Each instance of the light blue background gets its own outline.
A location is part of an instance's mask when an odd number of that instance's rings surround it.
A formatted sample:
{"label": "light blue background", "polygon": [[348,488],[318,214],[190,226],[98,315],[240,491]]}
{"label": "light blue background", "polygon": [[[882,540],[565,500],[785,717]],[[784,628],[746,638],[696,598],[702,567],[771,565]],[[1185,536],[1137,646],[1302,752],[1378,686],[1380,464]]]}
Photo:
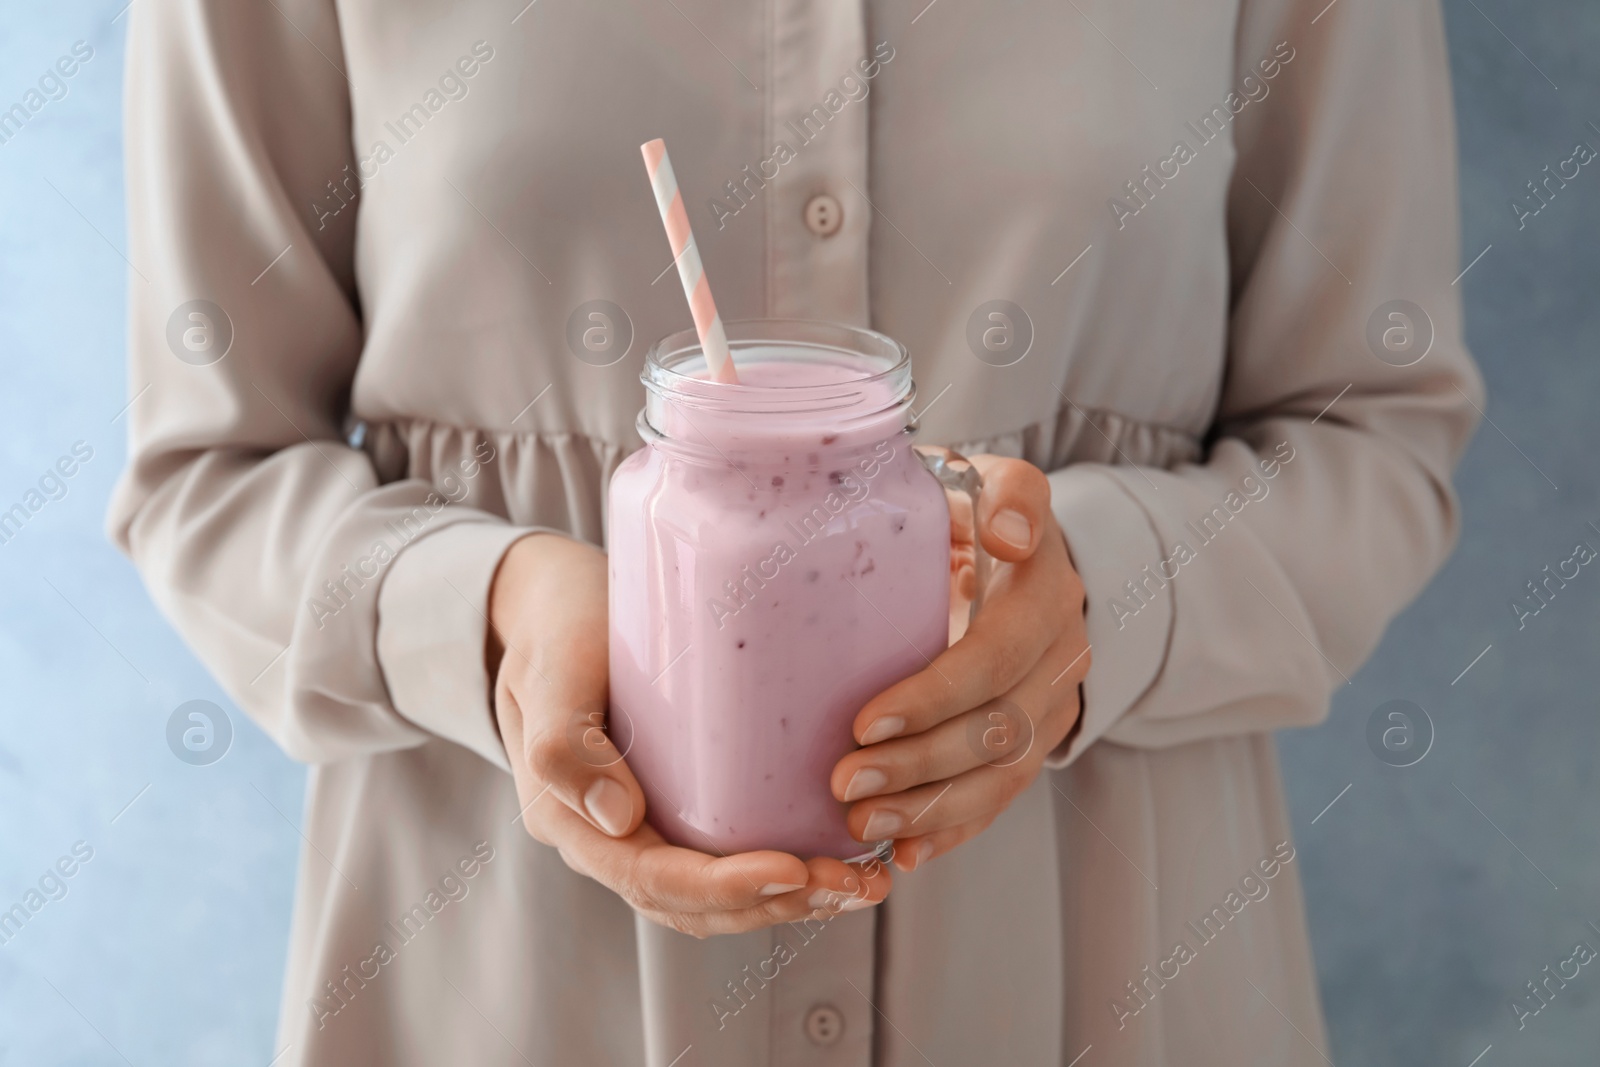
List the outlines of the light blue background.
{"label": "light blue background", "polygon": [[[1466,1065],[1492,1044],[1481,1065],[1594,1063],[1600,1054],[1600,968],[1590,967],[1519,1033],[1509,999],[1581,939],[1600,939],[1600,813],[1596,635],[1600,630],[1600,574],[1588,569],[1520,633],[1508,604],[1527,582],[1600,526],[1600,427],[1593,410],[1600,393],[1600,172],[1591,166],[1519,233],[1507,201],[1581,138],[1599,146],[1600,6],[1580,1],[1447,0],[1463,163],[1464,264],[1492,244],[1464,279],[1469,338],[1490,382],[1489,417],[1460,471],[1466,526],[1461,548],[1420,602],[1395,623],[1377,657],[1339,695],[1326,725],[1280,738],[1336,1062]],[[0,1067],[66,1064],[265,1065],[270,1059],[292,895],[304,774],[240,716],[227,760],[209,769],[180,764],[164,745],[165,719],[186,699],[227,700],[152,607],[132,570],[104,541],[101,516],[123,455],[125,242],[120,143],[121,1],[8,9],[0,35],[0,101],[11,102],[80,38],[96,55],[0,154],[0,511],[14,502],[79,439],[95,456],[0,555],[0,908],[9,906],[79,839],[95,856],[0,954]],[[1426,760],[1406,770],[1381,765],[1364,742],[1368,715],[1389,698],[1414,699],[1430,712],[1438,737]]]}

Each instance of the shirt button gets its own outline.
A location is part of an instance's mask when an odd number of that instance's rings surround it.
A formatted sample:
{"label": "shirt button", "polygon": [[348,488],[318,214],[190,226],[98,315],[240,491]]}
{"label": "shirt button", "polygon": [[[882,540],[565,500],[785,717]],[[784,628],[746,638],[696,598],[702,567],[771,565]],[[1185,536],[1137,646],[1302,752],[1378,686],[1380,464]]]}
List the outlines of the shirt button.
{"label": "shirt button", "polygon": [[820,194],[813,197],[806,203],[803,214],[805,224],[812,233],[820,237],[828,237],[837,232],[842,224],[842,207],[837,199],[827,194]]}
{"label": "shirt button", "polygon": [[844,1023],[841,1013],[831,1005],[823,1004],[812,1008],[806,1015],[804,1025],[807,1036],[815,1045],[826,1046],[836,1043],[842,1035]]}

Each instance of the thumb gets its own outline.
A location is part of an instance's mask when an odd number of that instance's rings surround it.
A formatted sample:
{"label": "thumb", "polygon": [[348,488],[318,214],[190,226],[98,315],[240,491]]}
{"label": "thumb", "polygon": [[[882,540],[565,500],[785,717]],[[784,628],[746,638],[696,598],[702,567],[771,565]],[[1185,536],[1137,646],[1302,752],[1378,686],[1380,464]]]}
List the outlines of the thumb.
{"label": "thumb", "polygon": [[997,560],[1018,563],[1030,558],[1039,545],[1050,515],[1050,485],[1044,473],[1035,466],[1023,460],[980,454],[970,460],[984,478],[976,518],[979,539],[987,552]]}
{"label": "thumb", "polygon": [[625,747],[630,739],[613,737],[605,702],[591,700],[563,714],[551,708],[540,729],[526,741],[526,753],[536,779],[554,795],[604,833],[613,837],[624,837],[636,830],[644,818],[645,798],[618,745]]}

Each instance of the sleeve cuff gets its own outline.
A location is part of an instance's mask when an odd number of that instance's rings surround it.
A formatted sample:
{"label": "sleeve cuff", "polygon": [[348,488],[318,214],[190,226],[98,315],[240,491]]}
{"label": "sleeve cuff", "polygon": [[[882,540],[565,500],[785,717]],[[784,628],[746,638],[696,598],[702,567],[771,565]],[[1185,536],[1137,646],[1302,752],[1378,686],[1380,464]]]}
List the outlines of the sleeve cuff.
{"label": "sleeve cuff", "polygon": [[1080,726],[1045,759],[1046,767],[1063,768],[1114,726],[1152,684],[1164,663],[1174,618],[1170,585],[1155,576],[1164,556],[1153,524],[1142,506],[1109,469],[1099,465],[1079,464],[1049,473],[1053,512],[1065,535],[1071,556],[1085,588],[1087,634],[1093,662],[1082,687],[1083,703]]}
{"label": "sleeve cuff", "polygon": [[484,663],[489,589],[500,561],[511,544],[533,530],[501,523],[465,521],[448,525],[416,540],[395,558],[379,590],[377,648],[378,658],[393,706],[400,715],[433,734],[466,747],[502,769],[510,770],[492,707],[493,682]]}

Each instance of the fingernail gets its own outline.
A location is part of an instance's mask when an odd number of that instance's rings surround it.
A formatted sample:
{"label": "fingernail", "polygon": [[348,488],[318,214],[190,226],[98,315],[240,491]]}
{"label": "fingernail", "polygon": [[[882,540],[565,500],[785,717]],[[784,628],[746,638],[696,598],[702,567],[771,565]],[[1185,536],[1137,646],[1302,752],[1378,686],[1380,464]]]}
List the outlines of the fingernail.
{"label": "fingernail", "polygon": [[1025,516],[1017,510],[1008,508],[1000,511],[993,516],[990,523],[991,530],[1004,541],[1020,549],[1026,549],[1031,542],[1031,525]]}
{"label": "fingernail", "polygon": [[916,866],[919,867],[933,856],[934,848],[934,843],[930,840],[924,840],[918,847],[916,855]]}
{"label": "fingernail", "polygon": [[596,780],[584,794],[583,802],[588,814],[605,832],[614,837],[622,837],[631,821],[632,804],[626,790],[619,784],[610,778],[603,777]]}
{"label": "fingernail", "polygon": [[879,809],[870,815],[863,832],[866,840],[878,840],[891,837],[903,827],[904,821],[903,817],[897,813],[886,809]]}
{"label": "fingernail", "polygon": [[868,745],[879,742],[898,735],[906,727],[905,718],[898,716],[885,716],[874,721],[862,735],[861,744]]}
{"label": "fingernail", "polygon": [[761,896],[768,897],[790,892],[803,888],[805,883],[796,884],[780,883],[769,883],[759,890]]}
{"label": "fingernail", "polygon": [[812,894],[808,901],[809,906],[814,909],[823,908],[838,912],[853,911],[872,906],[877,902],[864,897],[841,891],[822,889]]}
{"label": "fingernail", "polygon": [[844,793],[843,800],[847,802],[878,793],[886,786],[888,780],[884,771],[869,767],[858,770],[850,780]]}

